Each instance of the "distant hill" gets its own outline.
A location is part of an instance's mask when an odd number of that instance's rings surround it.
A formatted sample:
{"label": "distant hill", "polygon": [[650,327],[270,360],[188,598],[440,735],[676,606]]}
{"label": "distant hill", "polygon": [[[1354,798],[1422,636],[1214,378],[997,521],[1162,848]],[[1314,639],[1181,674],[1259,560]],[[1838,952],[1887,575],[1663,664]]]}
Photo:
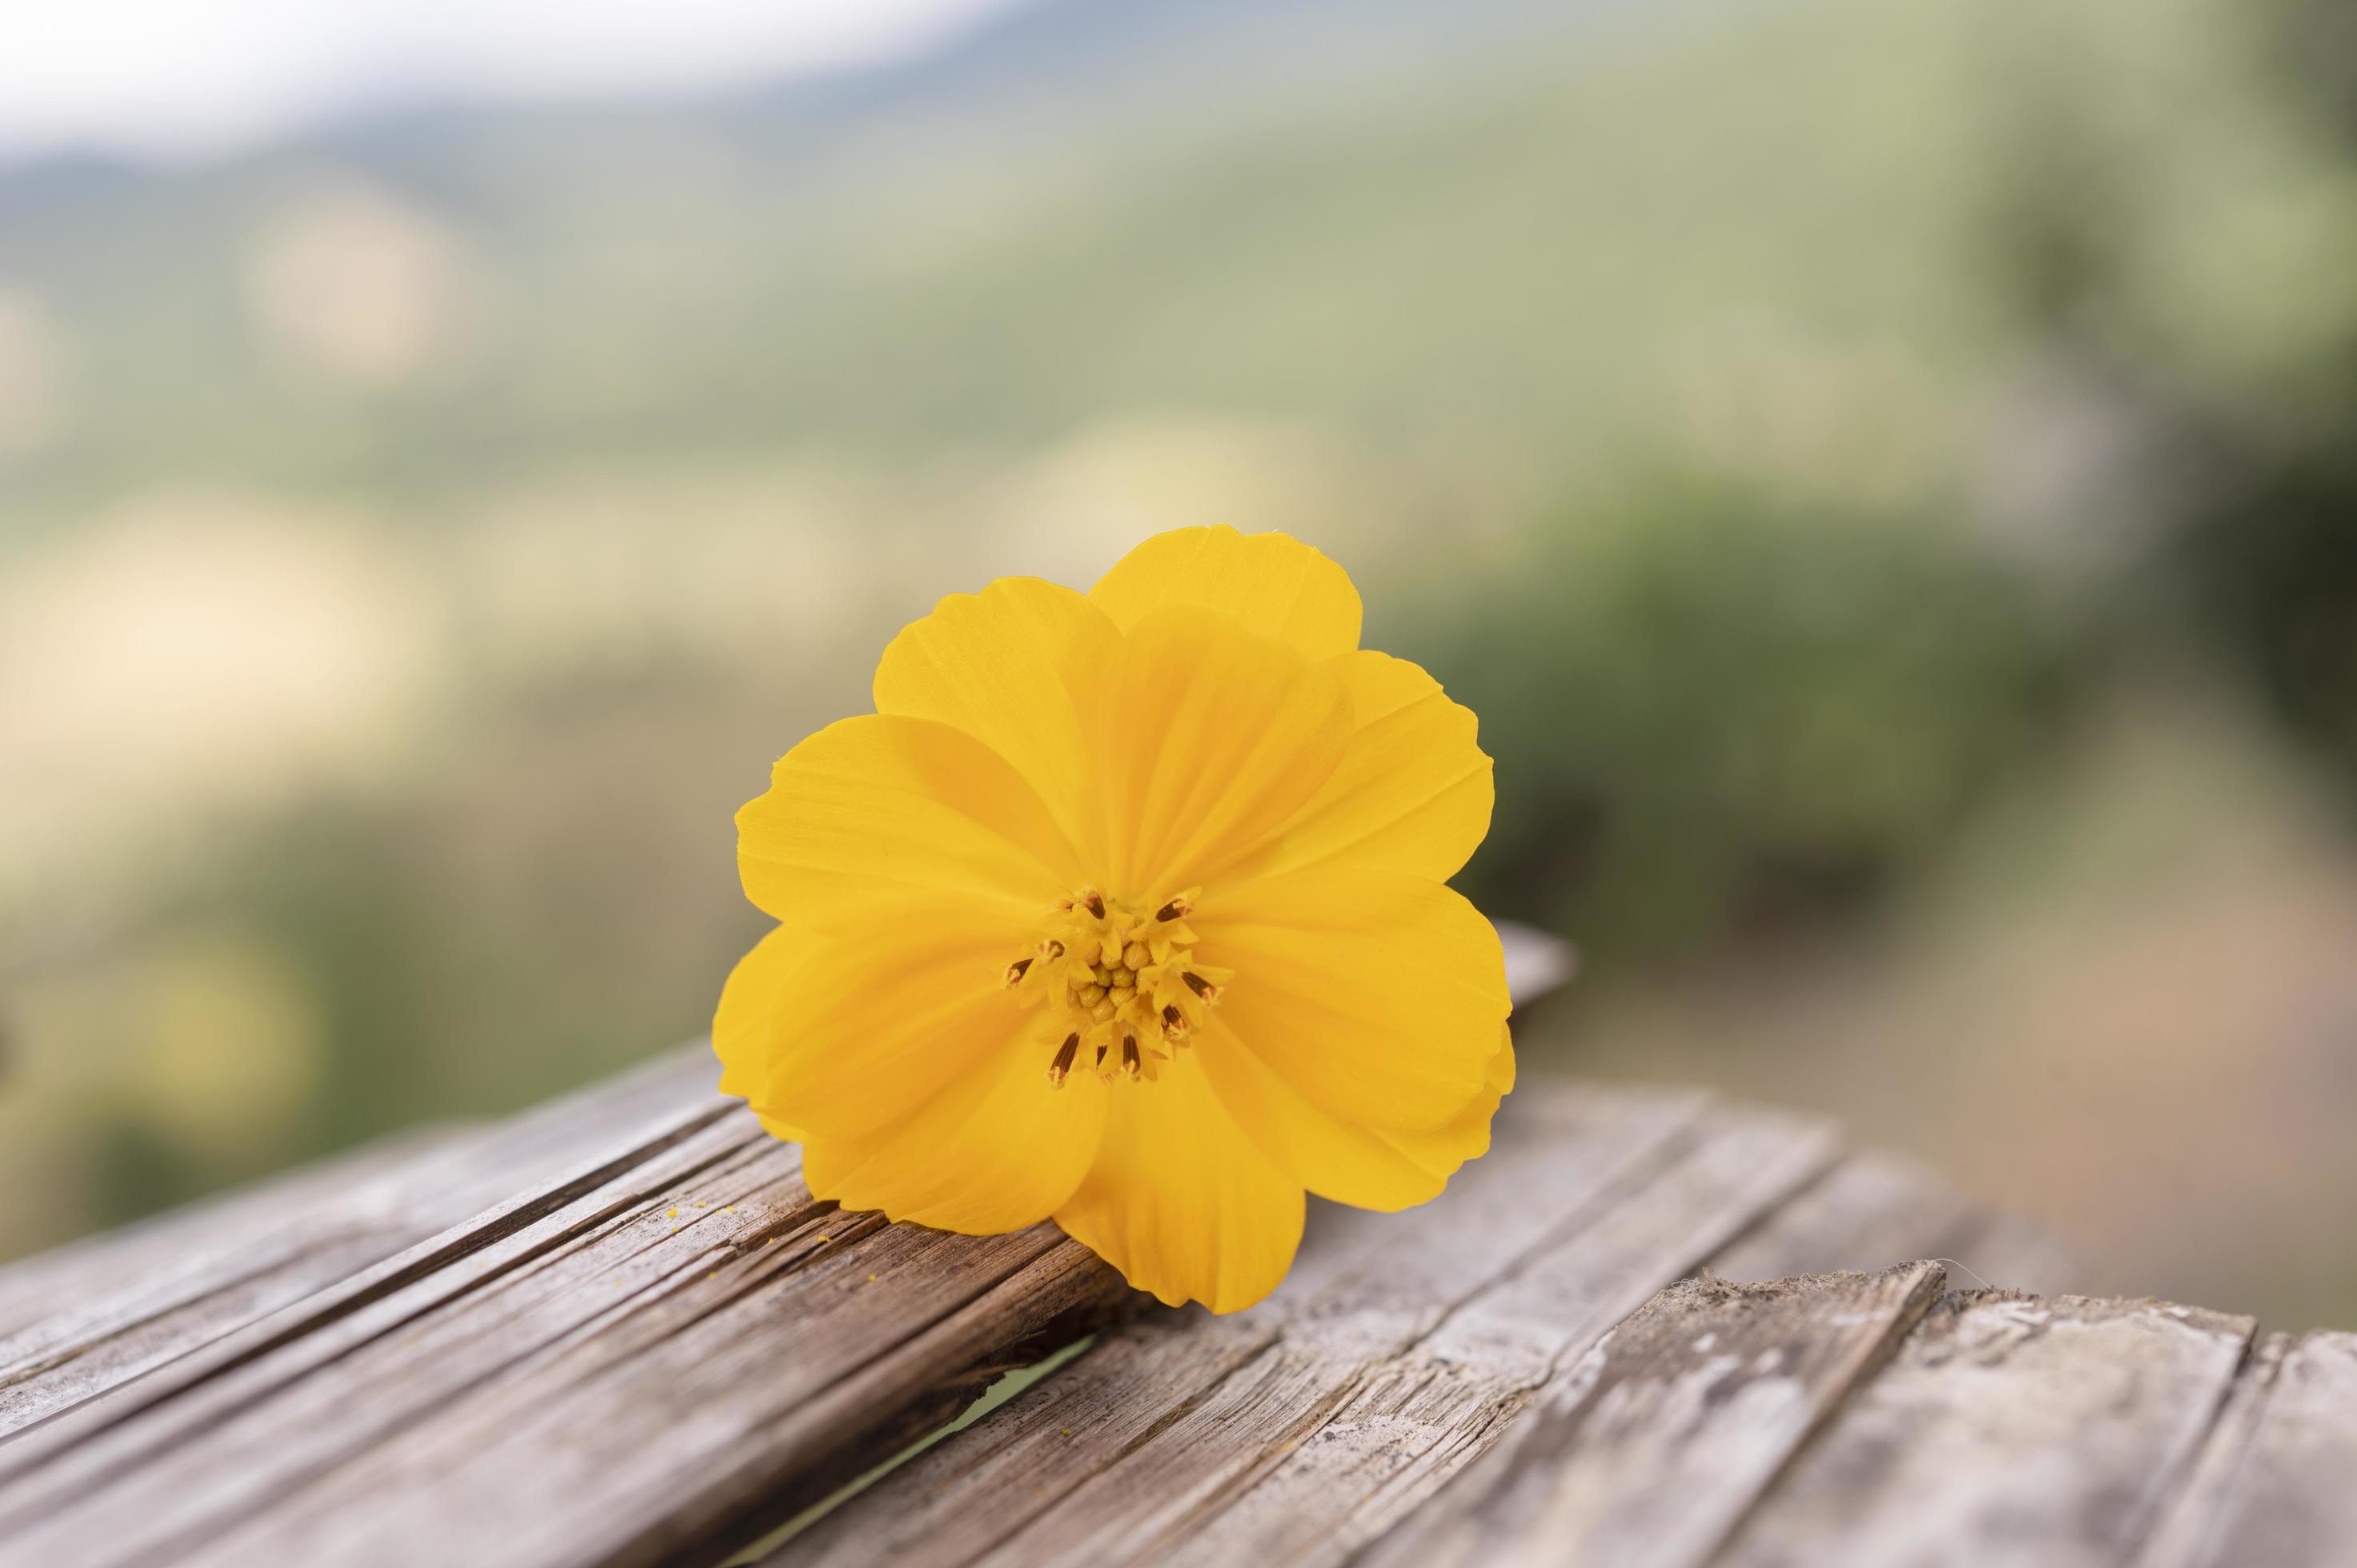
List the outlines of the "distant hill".
{"label": "distant hill", "polygon": [[[1325,424],[1368,441],[1453,444],[1545,467],[1598,450],[1769,438],[1901,451],[1938,440],[2005,349],[2006,285],[1976,233],[2016,107],[1990,89],[1987,8],[1955,0],[1695,0],[1551,5],[1533,0],[1059,0],[1013,11],[938,54],[895,68],[707,102],[576,108],[414,110],[196,172],[56,162],[0,175],[0,515],[28,528],[156,478],[366,494],[414,493],[547,466],[818,448],[876,455],[1033,443],[1114,408],[1174,408]],[[2117,0],[2091,0],[2084,63],[2100,60]]]}

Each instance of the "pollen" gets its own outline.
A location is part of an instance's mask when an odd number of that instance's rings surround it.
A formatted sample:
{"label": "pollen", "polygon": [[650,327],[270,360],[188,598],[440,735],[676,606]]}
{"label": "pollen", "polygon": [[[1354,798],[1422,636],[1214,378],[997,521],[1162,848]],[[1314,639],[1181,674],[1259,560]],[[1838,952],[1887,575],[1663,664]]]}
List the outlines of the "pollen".
{"label": "pollen", "polygon": [[1003,976],[1005,985],[1023,1005],[1040,1007],[1047,1017],[1039,1035],[1049,1081],[1059,1088],[1083,1063],[1105,1081],[1151,1082],[1178,1050],[1185,1048],[1232,977],[1231,971],[1199,961],[1194,950],[1200,937],[1186,922],[1200,889],[1134,901],[1092,887],[1080,889],[1047,911]]}

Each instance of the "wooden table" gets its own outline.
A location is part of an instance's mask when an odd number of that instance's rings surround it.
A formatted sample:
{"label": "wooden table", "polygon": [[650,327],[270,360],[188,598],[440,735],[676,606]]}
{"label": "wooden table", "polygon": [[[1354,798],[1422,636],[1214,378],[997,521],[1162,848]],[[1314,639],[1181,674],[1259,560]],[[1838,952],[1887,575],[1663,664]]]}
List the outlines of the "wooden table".
{"label": "wooden table", "polygon": [[[2007,1285],[2067,1286],[2067,1262],[2029,1229],[1975,1208],[1906,1161],[1850,1149],[1823,1123],[1687,1092],[1526,1079],[1501,1116],[1497,1146],[1431,1205],[1396,1217],[1318,1207],[1293,1277],[1266,1305],[1229,1319],[1144,1307],[1105,1266],[1049,1228],[978,1240],[887,1225],[811,1199],[796,1155],[712,1091],[715,1069],[700,1047],[498,1127],[424,1135],[0,1270],[0,1565],[114,1564],[1109,1563],[2141,1563],[2148,1566],[2357,1563],[2357,1336],[2255,1337],[2251,1320],[2179,1305],[1949,1288],[1943,1256]],[[873,1475],[1008,1371],[1084,1344],[1081,1353],[880,1477]]]}

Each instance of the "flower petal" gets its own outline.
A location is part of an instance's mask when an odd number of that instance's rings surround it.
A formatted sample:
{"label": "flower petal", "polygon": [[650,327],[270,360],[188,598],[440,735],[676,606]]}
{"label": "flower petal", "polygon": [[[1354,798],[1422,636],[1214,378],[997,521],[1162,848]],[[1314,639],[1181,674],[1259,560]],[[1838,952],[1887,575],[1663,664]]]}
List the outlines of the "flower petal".
{"label": "flower petal", "polygon": [[949,1080],[915,1110],[871,1134],[836,1136],[819,1129],[805,1139],[804,1175],[813,1194],[852,1209],[881,1211],[893,1219],[975,1235],[1004,1233],[1040,1222],[1071,1197],[1097,1155],[1111,1090],[1092,1073],[1077,1073],[1060,1089],[1048,1081],[1049,1051],[1033,1048],[1017,1029],[992,1048],[983,1064]]}
{"label": "flower petal", "polygon": [[1363,650],[1340,663],[1352,694],[1355,727],[1333,776],[1279,832],[1232,869],[1239,875],[1277,875],[1349,854],[1354,864],[1380,865],[1444,882],[1460,869],[1488,832],[1494,800],[1491,759],[1478,746],[1476,715],[1447,696],[1438,683],[1415,663]]}
{"label": "flower petal", "polygon": [[[744,1096],[758,1113],[783,1121],[814,1137],[859,1138],[877,1135],[913,1114],[946,1085],[987,1070],[996,1051],[1026,1028],[1039,1032],[1040,1017],[1020,1007],[1003,987],[1007,942],[989,927],[912,925],[877,928],[850,940],[828,943],[792,934],[806,950],[781,974],[770,994],[766,1036],[754,1025],[730,1030],[728,1091]],[[1035,1062],[1043,1073],[1050,1054],[1042,1045]]]}
{"label": "flower petal", "polygon": [[739,872],[748,898],[776,918],[807,931],[831,933],[883,920],[976,914],[1002,922],[1007,938],[1017,938],[1043,908],[1078,884],[1081,863],[1037,794],[1006,760],[972,736],[939,722],[881,714],[842,720],[807,738],[776,763],[770,789],[737,812]]}
{"label": "flower petal", "polygon": [[1302,1187],[1265,1155],[1214,1098],[1190,1050],[1179,1054],[1151,1084],[1114,1086],[1108,1094],[1104,1134],[1095,1165],[1054,1218],[1065,1231],[1117,1267],[1130,1283],[1173,1305],[1197,1299],[1219,1314],[1239,1310],[1264,1298],[1286,1274],[1301,1237],[1306,1206]]}
{"label": "flower petal", "polygon": [[[1348,1122],[1307,1101],[1214,1015],[1194,1048],[1216,1096],[1263,1151],[1319,1197],[1390,1213],[1437,1197],[1460,1165],[1487,1150],[1490,1122],[1503,1090],[1489,1085],[1449,1121],[1432,1132],[1399,1133]],[[1500,1055],[1511,1077],[1511,1051]]]}
{"label": "flower petal", "polygon": [[725,992],[716,1038],[726,1065],[723,1091],[744,1096],[771,1132],[804,1144],[804,1176],[815,1195],[895,1219],[979,1234],[1017,1229],[1042,1220],[1071,1194],[1093,1157],[1103,1117],[1104,1085],[1084,1073],[1057,1090],[1046,1078],[1053,1050],[1037,1036],[1042,1020],[1014,1004],[1001,983],[1005,945],[989,930],[877,932],[855,944],[823,945],[782,926],[741,962]]}
{"label": "flower petal", "polygon": [[1487,1065],[1482,1090],[1450,1121],[1428,1132],[1378,1131],[1377,1135],[1418,1164],[1429,1166],[1446,1163],[1450,1172],[1489,1151],[1493,1117],[1505,1096],[1512,1091],[1516,1077],[1516,1060],[1508,1026],[1501,1026],[1499,1048]]}
{"label": "flower petal", "polygon": [[780,1118],[755,1112],[757,1121],[773,1137],[782,1142],[796,1144],[802,1144],[806,1136],[802,1131]]}
{"label": "flower petal", "polygon": [[1292,875],[1207,890],[1189,923],[1203,934],[1196,952],[1203,961],[1236,972],[1220,1004],[1220,1019],[1307,1101],[1347,1122],[1395,1130],[1430,1131],[1448,1123],[1480,1090],[1510,1004],[1496,929],[1459,895],[1442,885],[1398,872],[1338,862]]}
{"label": "flower petal", "polygon": [[1125,630],[1157,608],[1171,605],[1200,605],[1232,614],[1249,629],[1280,639],[1314,661],[1350,652],[1358,646],[1362,613],[1360,596],[1342,568],[1311,546],[1280,532],[1243,535],[1229,526],[1184,528],[1157,535],[1135,547],[1100,579],[1089,595]]}
{"label": "flower petal", "polygon": [[1120,633],[1103,611],[1072,589],[1032,577],[996,580],[978,594],[943,597],[931,614],[905,628],[884,651],[873,684],[878,712],[944,722],[978,739],[1008,761],[1039,792],[1070,841],[1091,859],[1103,842],[1101,798],[1091,784],[1090,757],[1081,714],[1085,699]]}
{"label": "flower petal", "polygon": [[780,996],[791,972],[809,944],[781,925],[769,932],[734,967],[725,983],[712,1027],[712,1045],[723,1069],[717,1090],[724,1096],[748,1098],[759,1082],[779,1012]]}
{"label": "flower petal", "polygon": [[1171,607],[1146,615],[1123,636],[1099,689],[1095,729],[1107,815],[1113,890],[1124,897],[1149,897],[1194,883],[1205,866],[1233,858],[1293,815],[1331,775],[1347,744],[1352,716],[1348,689],[1335,667],[1310,662],[1281,641],[1240,628],[1231,618],[1189,607]]}

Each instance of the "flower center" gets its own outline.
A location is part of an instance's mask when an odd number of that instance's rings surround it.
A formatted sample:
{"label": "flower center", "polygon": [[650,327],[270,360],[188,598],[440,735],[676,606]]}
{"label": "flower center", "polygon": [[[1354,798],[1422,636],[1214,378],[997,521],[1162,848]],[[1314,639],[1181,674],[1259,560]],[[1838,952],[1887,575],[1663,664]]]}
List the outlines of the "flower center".
{"label": "flower center", "polygon": [[1005,983],[1024,1005],[1044,1007],[1048,1015],[1041,1047],[1050,1053],[1048,1079],[1060,1088],[1075,1066],[1094,1070],[1106,1079],[1153,1080],[1172,1054],[1184,1047],[1219,998],[1232,972],[1196,961],[1192,950],[1199,939],[1186,920],[1200,888],[1135,905],[1086,887],[1046,912],[1027,955],[1007,965]]}

